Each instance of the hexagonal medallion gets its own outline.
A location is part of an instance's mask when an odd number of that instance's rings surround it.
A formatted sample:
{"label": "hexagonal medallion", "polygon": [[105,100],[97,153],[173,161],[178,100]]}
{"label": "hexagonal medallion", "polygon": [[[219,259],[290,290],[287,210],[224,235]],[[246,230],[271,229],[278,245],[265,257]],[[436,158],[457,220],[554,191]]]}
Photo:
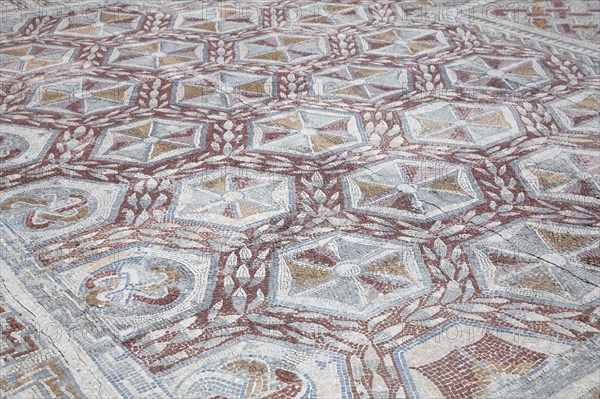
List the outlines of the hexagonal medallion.
{"label": "hexagonal medallion", "polygon": [[503,295],[552,305],[577,307],[600,302],[600,277],[597,269],[600,257],[600,229],[589,228],[535,221],[525,219],[514,223],[473,241],[469,247],[474,273],[483,291],[491,295]]}
{"label": "hexagonal medallion", "polygon": [[231,228],[246,228],[266,222],[271,219],[282,217],[295,209],[295,194],[294,178],[286,176],[244,169],[226,167],[214,171],[203,173],[178,181],[175,185],[175,193],[169,213],[175,219],[189,222],[204,223]]}
{"label": "hexagonal medallion", "polygon": [[63,65],[70,63],[76,51],[74,48],[33,44],[29,44],[19,46],[0,49],[0,71],[18,74],[24,74],[48,70]]}
{"label": "hexagonal medallion", "polygon": [[83,77],[50,83],[43,83],[36,87],[30,96],[27,108],[41,111],[56,112],[63,114],[88,115],[114,110],[128,106],[134,100],[137,87],[133,82]]}
{"label": "hexagonal medallion", "polygon": [[309,3],[300,7],[291,7],[287,12],[287,20],[292,24],[297,23],[309,27],[337,28],[352,25],[360,25],[370,20],[369,14],[365,6],[359,5],[332,3],[314,2],[316,3]]}
{"label": "hexagonal medallion", "polygon": [[317,97],[332,97],[353,100],[359,100],[373,102],[383,98],[396,96],[409,90],[412,86],[412,77],[409,69],[364,65],[345,65],[327,69],[318,73],[311,75],[312,89],[312,94]]}
{"label": "hexagonal medallion", "polygon": [[322,57],[328,52],[328,47],[325,38],[318,36],[303,36],[292,34],[274,33],[272,34],[242,41],[237,44],[237,56],[238,60],[260,63],[265,63],[285,65],[299,63],[305,61]]}
{"label": "hexagonal medallion", "polygon": [[600,134],[600,91],[584,90],[549,103],[546,106],[552,113],[558,121],[568,132],[581,133],[593,133]]}
{"label": "hexagonal medallion", "polygon": [[275,96],[276,90],[275,78],[271,75],[252,74],[236,72],[222,71],[210,74],[200,74],[191,79],[177,81],[173,87],[172,96],[172,102],[179,105],[211,109],[228,110],[256,105]]}
{"label": "hexagonal medallion", "polygon": [[234,32],[258,27],[260,23],[260,13],[256,6],[239,6],[235,4],[224,3],[215,5],[204,4],[196,10],[188,12],[177,14],[173,19],[172,25],[174,29],[196,32],[219,34]]}
{"label": "hexagonal medallion", "polygon": [[362,51],[367,54],[371,54],[383,56],[402,57],[417,57],[423,55],[436,53],[452,48],[451,43],[446,34],[442,31],[429,29],[413,28],[391,28],[374,33],[362,34],[357,35],[357,41]]}
{"label": "hexagonal medallion", "polygon": [[352,210],[381,216],[419,221],[430,221],[440,219],[470,208],[482,202],[483,196],[469,169],[463,165],[434,161],[424,161],[412,159],[397,159],[376,164],[343,176],[346,206]]}
{"label": "hexagonal medallion", "polygon": [[313,110],[302,108],[255,120],[250,123],[250,127],[248,147],[252,151],[309,157],[316,157],[334,152],[350,149],[366,143],[366,138],[362,130],[359,116],[355,114]]}
{"label": "hexagonal medallion", "polygon": [[142,14],[131,13],[119,11],[113,11],[104,10],[98,11],[79,13],[74,15],[61,18],[58,22],[54,30],[54,34],[68,36],[88,38],[104,38],[114,36],[133,31],[138,28],[143,18]]}
{"label": "hexagonal medallion", "polygon": [[516,58],[512,57],[501,57],[481,55],[460,59],[442,67],[445,79],[449,86],[467,89],[483,89],[495,91],[504,91],[529,90],[552,81],[552,76],[538,59],[529,57]]}
{"label": "hexagonal medallion", "polygon": [[520,178],[532,196],[542,199],[596,206],[600,205],[600,158],[597,151],[591,150],[553,147],[547,149],[543,149],[528,155],[515,162],[514,166]]}
{"label": "hexagonal medallion", "polygon": [[512,106],[462,103],[438,101],[419,106],[406,111],[399,111],[405,132],[412,141],[431,144],[478,148],[487,148],[524,134],[524,129],[518,118],[516,110]]}
{"label": "hexagonal medallion", "polygon": [[142,42],[134,44],[124,45],[111,48],[105,60],[105,64],[136,68],[155,70],[174,67],[180,67],[206,61],[206,46],[202,43],[197,43],[181,42],[166,40],[154,40],[147,42]]}
{"label": "hexagonal medallion", "polygon": [[335,233],[279,251],[271,267],[270,288],[270,301],[277,303],[322,311],[337,315],[365,319],[373,316],[383,310],[420,295],[430,290],[431,285],[417,247],[368,237],[343,233]]}
{"label": "hexagonal medallion", "polygon": [[207,123],[191,123],[168,119],[149,118],[142,120],[110,128],[105,131],[99,139],[92,153],[92,158],[112,161],[145,165],[162,161],[204,149],[206,135]]}

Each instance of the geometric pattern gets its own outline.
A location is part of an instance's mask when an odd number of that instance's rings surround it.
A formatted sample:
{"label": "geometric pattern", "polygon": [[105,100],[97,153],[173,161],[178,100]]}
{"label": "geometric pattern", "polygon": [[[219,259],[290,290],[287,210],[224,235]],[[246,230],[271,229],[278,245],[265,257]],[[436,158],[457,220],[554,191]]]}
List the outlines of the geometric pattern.
{"label": "geometric pattern", "polygon": [[[275,303],[319,310],[329,313],[362,319],[374,316],[380,311],[409,299],[422,295],[430,289],[430,283],[417,247],[379,240],[363,236],[336,233],[302,243],[279,251],[271,269],[271,300]],[[382,282],[387,282],[386,288],[382,289]]]}
{"label": "geometric pattern", "polygon": [[54,34],[67,36],[97,38],[105,38],[123,34],[137,29],[143,18],[143,14],[137,14],[124,12],[96,11],[97,12],[79,13],[73,16],[61,18],[54,29]]}
{"label": "geometric pattern", "polygon": [[456,61],[442,67],[446,81],[449,86],[470,89],[485,89],[495,91],[514,91],[539,87],[551,81],[551,75],[537,58],[494,57],[477,55]]}
{"label": "geometric pattern", "polygon": [[402,377],[410,398],[465,398],[498,397],[496,392],[506,387],[547,372],[548,360],[555,356],[559,356],[569,350],[570,345],[548,337],[523,334],[515,330],[504,330],[493,327],[463,322],[451,322],[420,339],[397,350],[395,354]]}
{"label": "geometric pattern", "polygon": [[320,111],[303,108],[299,108],[295,110],[252,121],[250,125],[250,130],[248,148],[252,151],[289,155],[312,158],[338,151],[347,150],[364,144],[366,140],[363,133],[359,116],[352,114]]}
{"label": "geometric pattern", "polygon": [[196,32],[221,34],[234,32],[259,26],[260,20],[260,13],[253,7],[245,7],[242,9],[231,4],[219,4],[218,6],[204,5],[197,11],[183,13],[176,15],[173,19],[172,25],[174,29]]}
{"label": "geometric pattern", "polygon": [[521,180],[531,195],[536,198],[547,200],[563,202],[571,202],[581,204],[600,205],[600,160],[597,151],[591,150],[552,147],[547,149],[543,149],[522,158],[515,162],[514,166]]}
{"label": "geometric pattern", "polygon": [[80,115],[88,115],[113,110],[127,106],[134,99],[137,85],[131,82],[88,77],[65,80],[57,82],[40,84],[32,93],[27,107],[41,111]]}
{"label": "geometric pattern", "polygon": [[150,118],[107,129],[99,139],[91,156],[96,159],[137,164],[148,164],[155,163],[200,150],[204,149],[206,134],[206,123],[191,123],[174,120]]}
{"label": "geometric pattern", "polygon": [[288,19],[292,24],[297,23],[309,27],[317,26],[330,28],[333,27],[340,27],[365,23],[370,19],[370,17],[364,6],[358,6],[333,3],[323,3],[322,2],[302,6],[297,9],[292,8],[287,11],[288,15]]}
{"label": "geometric pattern", "polygon": [[215,397],[242,398],[329,398],[349,399],[352,397],[349,386],[347,365],[342,354],[328,351],[315,351],[311,348],[294,345],[262,337],[246,335],[227,342],[210,351],[201,359],[191,364],[182,371],[171,374],[168,385],[173,388],[173,396],[178,397],[211,398]]}
{"label": "geometric pattern", "polygon": [[167,318],[181,315],[192,308],[196,311],[205,308],[210,303],[215,284],[215,274],[213,269],[217,260],[216,256],[194,251],[182,252],[143,243],[106,254],[69,267],[60,273],[68,288],[92,311],[104,319],[107,324],[113,324],[125,336],[155,321],[157,313]]}
{"label": "geometric pattern", "polygon": [[203,223],[230,228],[247,228],[254,224],[263,223],[274,218],[279,218],[289,213],[295,208],[294,190],[294,181],[292,177],[237,168],[222,168],[217,170],[200,174],[178,181],[175,186],[175,193],[169,213],[177,220],[198,223]]}
{"label": "geometric pattern", "polygon": [[172,100],[175,104],[211,109],[228,110],[253,105],[274,97],[276,88],[274,77],[269,75],[251,74],[235,72],[218,72],[213,74],[199,75],[191,79],[176,82],[173,89]]}
{"label": "geometric pattern", "polygon": [[566,131],[580,133],[600,133],[600,91],[595,91],[585,90],[549,103],[547,107],[553,114]]}
{"label": "geometric pattern", "polygon": [[470,255],[477,279],[483,290],[492,295],[505,295],[541,303],[576,307],[597,302],[600,295],[600,279],[596,270],[600,265],[600,229],[584,228],[531,220],[520,220],[474,241],[470,246]]}
{"label": "geometric pattern", "polygon": [[0,49],[0,71],[11,73],[23,74],[37,72],[67,64],[70,62],[75,52],[74,48],[29,44],[20,46]]}
{"label": "geometric pattern", "polygon": [[271,34],[251,39],[240,41],[236,49],[237,59],[241,61],[275,64],[293,64],[319,58],[328,53],[328,47],[325,38],[317,36],[307,36],[284,34]]}
{"label": "geometric pattern", "polygon": [[363,169],[343,176],[346,206],[353,211],[393,218],[420,221],[428,221],[440,219],[453,213],[471,208],[482,201],[482,195],[468,168],[462,165],[435,161],[425,161],[406,159],[398,159],[367,166]]}
{"label": "geometric pattern", "polygon": [[464,103],[451,103],[444,101],[437,101],[408,110],[400,113],[405,130],[410,139],[422,143],[445,145],[452,145],[464,147],[486,148],[520,136],[525,132],[517,118],[517,113],[512,107],[504,105],[476,105]]}
{"label": "geometric pattern", "polygon": [[162,40],[155,40],[153,41],[126,45],[113,48],[107,56],[106,61],[106,65],[115,65],[154,70],[176,66],[182,67],[182,66],[203,61],[206,59],[204,44],[198,43],[194,44]]}
{"label": "geometric pattern", "polygon": [[46,153],[52,144],[58,133],[59,132],[47,129],[41,129],[16,125],[0,124],[0,170],[7,169],[11,169],[40,160]]}
{"label": "geometric pattern", "polygon": [[115,217],[125,193],[126,186],[121,184],[94,182],[57,177],[9,189],[0,193],[0,223],[4,223],[7,227],[27,241],[43,240],[58,237],[65,234],[71,234],[78,230],[111,222]]}
{"label": "geometric pattern", "polygon": [[371,102],[384,98],[398,95],[411,89],[412,85],[410,71],[406,69],[401,69],[382,67],[372,68],[372,67],[356,65],[346,65],[338,67],[331,68],[312,75],[312,92],[315,97],[327,97],[357,100],[363,100]]}
{"label": "geometric pattern", "polygon": [[428,54],[437,53],[452,48],[451,43],[443,31],[428,29],[400,28],[393,28],[374,33],[358,35],[358,42],[360,47],[364,53],[381,56],[404,57],[416,57]]}
{"label": "geometric pattern", "polygon": [[54,8],[58,0],[8,0],[0,4],[0,298],[0,390],[6,397],[291,399],[296,398],[415,398],[464,399],[487,398],[595,398],[600,389],[596,351],[600,344],[600,252],[600,144],[600,58],[597,45],[599,8],[594,2],[541,0],[519,7],[501,0],[463,0],[448,13],[449,0],[423,0],[418,2],[262,0],[250,3],[161,0],[96,2],[68,0],[68,7]]}

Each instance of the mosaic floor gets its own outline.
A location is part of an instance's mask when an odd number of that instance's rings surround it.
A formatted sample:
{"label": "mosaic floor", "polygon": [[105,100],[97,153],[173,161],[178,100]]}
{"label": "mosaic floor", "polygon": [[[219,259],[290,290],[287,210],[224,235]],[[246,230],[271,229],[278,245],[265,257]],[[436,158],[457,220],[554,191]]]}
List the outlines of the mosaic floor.
{"label": "mosaic floor", "polygon": [[0,4],[0,208],[1,280],[0,393],[5,398],[171,398],[175,399],[408,398],[434,399],[513,398],[599,399],[600,395],[600,32],[600,1],[424,0],[409,2],[350,0],[318,2],[296,0],[240,2],[3,0]]}

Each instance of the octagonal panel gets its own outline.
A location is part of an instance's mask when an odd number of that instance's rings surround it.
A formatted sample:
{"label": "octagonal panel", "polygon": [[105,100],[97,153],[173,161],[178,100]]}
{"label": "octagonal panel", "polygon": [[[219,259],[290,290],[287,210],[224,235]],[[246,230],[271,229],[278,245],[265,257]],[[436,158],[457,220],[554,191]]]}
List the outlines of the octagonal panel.
{"label": "octagonal panel", "polygon": [[210,5],[204,4],[197,10],[178,14],[173,18],[172,27],[175,29],[196,32],[219,34],[234,32],[258,27],[260,23],[260,14],[257,7],[249,6],[247,7],[229,3]]}
{"label": "octagonal panel", "polygon": [[302,243],[279,251],[271,267],[270,288],[270,302],[322,311],[337,315],[364,319],[375,315],[383,310],[420,295],[430,290],[431,285],[418,250],[416,247],[368,237],[343,233],[336,233]]}
{"label": "octagonal panel", "polygon": [[173,67],[179,67],[196,63],[203,62],[206,60],[206,47],[204,43],[199,43],[181,42],[166,40],[155,40],[151,41],[113,47],[108,54],[105,60],[106,64],[128,67],[155,70]]}
{"label": "octagonal panel", "polygon": [[429,221],[444,218],[456,212],[467,210],[483,201],[483,196],[469,169],[463,165],[434,161],[426,161],[411,159],[395,159],[366,167],[343,176],[345,200],[348,209],[360,212],[394,218],[421,221]]}
{"label": "octagonal panel", "polygon": [[365,6],[359,5],[332,3],[315,2],[298,7],[290,8],[287,12],[287,18],[290,23],[297,23],[309,27],[337,28],[352,25],[360,25],[370,20],[369,14]]}
{"label": "octagonal panel", "polygon": [[359,100],[373,102],[384,98],[398,95],[412,89],[412,75],[408,69],[377,66],[343,65],[325,70],[311,75],[312,94],[317,97],[331,97],[352,100]]}
{"label": "octagonal panel", "polygon": [[295,209],[295,192],[294,181],[292,177],[246,169],[232,168],[225,167],[214,171],[203,173],[178,181],[175,185],[175,192],[172,205],[169,211],[170,215],[178,220],[191,222],[204,223],[231,228],[246,228],[266,222],[271,219],[282,217]]}
{"label": "octagonal panel", "polygon": [[53,130],[35,128],[27,126],[4,124],[0,124],[0,170],[14,168],[40,160],[45,155],[59,133]]}
{"label": "octagonal panel", "polygon": [[0,221],[21,237],[27,241],[33,243],[73,233],[77,231],[109,223],[113,221],[119,209],[127,187],[126,185],[57,177],[5,190],[0,193]]}
{"label": "octagonal panel", "polygon": [[204,149],[206,136],[207,124],[203,123],[192,123],[168,119],[148,118],[142,120],[107,129],[100,137],[92,153],[92,158],[120,162],[145,165],[155,163]]}
{"label": "octagonal panel", "polygon": [[56,112],[65,114],[86,115],[109,111],[128,106],[135,98],[137,85],[132,82],[86,77],[64,80],[51,83],[43,83],[37,86],[29,97],[27,108],[43,111]]}
{"label": "octagonal panel", "polygon": [[553,147],[547,149],[543,149],[522,158],[514,163],[514,167],[523,183],[531,195],[537,198],[562,202],[569,202],[587,205],[600,205],[600,158],[597,151],[590,150]]}
{"label": "octagonal panel", "polygon": [[507,92],[531,89],[550,82],[552,80],[552,76],[537,58],[527,57],[501,57],[482,55],[477,55],[460,59],[442,67],[442,72],[447,84],[452,87],[458,87],[466,89],[482,89]]}
{"label": "octagonal panel", "polygon": [[358,114],[314,110],[303,108],[299,108],[294,110],[255,120],[250,123],[249,132],[248,147],[252,151],[307,157],[315,157],[334,152],[350,149],[365,144],[366,140]]}
{"label": "octagonal panel", "polygon": [[274,76],[270,75],[254,74],[223,71],[214,73],[198,75],[191,79],[180,80],[175,83],[172,93],[172,102],[176,104],[212,109],[227,110],[251,106],[275,97],[276,87]]}
{"label": "octagonal panel", "polygon": [[342,354],[322,349],[318,351],[305,346],[251,335],[243,335],[226,342],[206,352],[201,356],[168,373],[165,377],[174,397],[183,398],[212,398],[216,397],[239,398],[323,398],[350,399],[352,394],[346,360]]}
{"label": "octagonal panel", "polygon": [[244,40],[238,43],[236,52],[238,60],[260,63],[276,64],[285,65],[298,63],[309,60],[319,58],[328,53],[328,48],[326,38],[318,36],[307,36],[291,34],[275,33],[256,38]]}
{"label": "octagonal panel", "polygon": [[363,53],[383,56],[402,57],[413,57],[440,52],[452,48],[450,40],[443,31],[438,30],[415,28],[392,28],[373,33],[363,34],[357,35],[357,41]]}
{"label": "octagonal panel", "polygon": [[551,362],[572,351],[572,343],[546,336],[466,322],[451,322],[400,348],[394,353],[408,398],[461,398],[508,397],[506,389],[511,392],[510,387],[519,384],[528,384],[537,376],[555,372]]}
{"label": "octagonal panel", "polygon": [[566,131],[578,133],[593,133],[600,134],[600,91],[584,90],[557,100],[549,103],[546,106]]}
{"label": "octagonal panel", "polygon": [[121,11],[111,11],[104,10],[98,11],[80,13],[70,16],[62,17],[58,22],[54,30],[54,34],[67,36],[71,36],[85,38],[104,38],[118,35],[136,30],[142,21],[143,14],[130,13]]}
{"label": "octagonal panel", "polygon": [[399,111],[405,132],[412,141],[431,144],[478,148],[488,148],[524,134],[524,129],[518,118],[518,114],[513,107],[504,105],[497,105],[477,104],[437,101],[416,107],[406,111]]}
{"label": "octagonal panel", "polygon": [[31,44],[24,45],[0,49],[0,71],[9,73],[20,74],[24,74],[44,71],[70,63],[76,51],[74,48],[63,46],[55,46]]}
{"label": "octagonal panel", "polygon": [[492,295],[503,295],[550,305],[578,307],[600,302],[600,277],[597,270],[600,257],[600,229],[589,228],[529,220],[520,220],[495,232],[473,241],[469,247],[470,257],[475,275],[480,285],[485,292]]}

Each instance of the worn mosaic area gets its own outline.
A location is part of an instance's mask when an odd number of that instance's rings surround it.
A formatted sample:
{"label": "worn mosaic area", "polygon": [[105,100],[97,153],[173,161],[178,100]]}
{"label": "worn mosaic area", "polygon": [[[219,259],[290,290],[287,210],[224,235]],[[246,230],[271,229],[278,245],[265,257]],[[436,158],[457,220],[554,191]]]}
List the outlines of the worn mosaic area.
{"label": "worn mosaic area", "polygon": [[350,399],[598,398],[600,394],[600,151],[600,1],[558,1],[428,0],[409,2],[360,0],[324,1],[103,1],[7,0],[0,3],[0,282],[0,393],[5,398]]}

